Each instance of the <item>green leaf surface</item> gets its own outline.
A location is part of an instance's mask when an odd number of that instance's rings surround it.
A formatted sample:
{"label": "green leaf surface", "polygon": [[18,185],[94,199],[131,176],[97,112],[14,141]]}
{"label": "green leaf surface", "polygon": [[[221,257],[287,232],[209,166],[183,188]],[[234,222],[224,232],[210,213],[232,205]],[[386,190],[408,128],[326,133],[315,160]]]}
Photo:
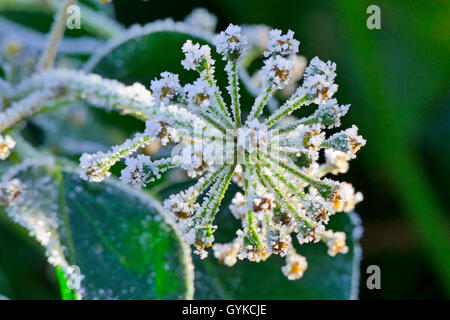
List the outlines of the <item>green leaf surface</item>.
{"label": "green leaf surface", "polygon": [[[50,162],[44,163],[36,163],[28,162],[13,169],[4,176],[4,180],[14,178],[20,179],[21,185],[21,194],[6,210],[9,216],[15,221],[30,230],[46,247],[50,262],[58,267],[57,274],[60,279],[64,275],[69,278],[69,286],[85,299],[183,299],[190,298],[192,294],[192,268],[189,254],[174,228],[162,213],[158,203],[148,196],[113,181],[96,184],[88,183],[80,180],[77,174],[68,169],[59,169]],[[71,276],[67,271],[71,268],[80,269]],[[68,299],[67,292],[63,292],[63,297]],[[80,279],[81,287],[76,285]]]}

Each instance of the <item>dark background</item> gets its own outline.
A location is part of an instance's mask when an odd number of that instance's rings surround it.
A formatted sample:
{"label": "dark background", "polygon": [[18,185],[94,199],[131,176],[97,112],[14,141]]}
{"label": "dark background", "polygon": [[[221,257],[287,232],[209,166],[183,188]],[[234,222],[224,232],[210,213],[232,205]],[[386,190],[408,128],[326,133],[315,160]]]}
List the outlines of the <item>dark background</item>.
{"label": "dark background", "polygon": [[[168,17],[181,20],[196,7],[204,7],[218,16],[218,30],[223,30],[229,24],[264,24],[284,30],[291,29],[301,42],[300,51],[308,60],[317,55],[323,60],[331,59],[337,63],[337,82],[340,87],[336,97],[341,104],[352,104],[350,111],[343,121],[343,128],[355,123],[368,142],[351,164],[349,173],[339,178],[350,182],[364,194],[365,200],[355,208],[362,218],[365,231],[362,239],[363,255],[361,270],[361,299],[445,299],[450,297],[450,260],[449,217],[450,139],[450,69],[448,64],[450,56],[450,1],[413,1],[409,0],[383,1],[320,0],[316,1],[284,0],[248,0],[174,1],[113,0],[118,20],[124,24],[144,23]],[[30,254],[29,246],[39,246],[34,242],[25,243],[9,230],[16,227],[6,219],[0,219],[1,248],[14,248],[14,256],[22,264],[2,265],[3,271],[14,280],[16,286],[26,288],[26,298],[58,298],[57,286],[46,279],[52,271],[47,267],[40,254]],[[366,285],[366,267],[373,264],[381,267],[381,290],[367,290]],[[370,30],[366,28],[367,8],[372,3],[381,8],[381,30]],[[0,261],[9,261],[10,250],[0,250]]]}
{"label": "dark background", "polygon": [[[450,7],[448,1],[414,1],[408,0],[386,1],[334,1],[324,0],[316,1],[284,0],[144,1],[114,0],[117,19],[126,24],[143,23],[167,17],[182,20],[195,7],[204,7],[218,16],[218,31],[230,24],[265,24],[285,30],[292,29],[301,42],[300,53],[309,59],[315,56],[336,61],[339,87],[337,97],[340,102],[353,104],[344,122],[344,127],[356,123],[368,142],[351,164],[349,173],[342,177],[364,193],[365,200],[356,209],[362,218],[365,231],[362,241],[363,253],[360,299],[441,299],[450,297],[449,207],[448,203],[450,174],[449,158],[450,150],[450,128],[449,53]],[[368,290],[365,285],[367,265],[380,265],[382,276],[382,290]],[[370,30],[366,28],[367,6],[377,4],[381,10],[381,30]]]}

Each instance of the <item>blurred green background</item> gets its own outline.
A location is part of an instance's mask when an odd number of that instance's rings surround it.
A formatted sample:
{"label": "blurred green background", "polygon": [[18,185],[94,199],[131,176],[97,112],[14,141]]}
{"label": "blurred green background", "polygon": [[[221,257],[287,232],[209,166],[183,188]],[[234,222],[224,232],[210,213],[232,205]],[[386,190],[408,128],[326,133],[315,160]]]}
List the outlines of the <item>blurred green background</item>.
{"label": "blurred green background", "polygon": [[[218,31],[230,24],[265,24],[285,30],[292,29],[301,42],[300,53],[309,59],[315,56],[336,61],[339,87],[337,97],[340,102],[352,104],[349,114],[344,120],[343,127],[356,124],[368,142],[350,166],[350,171],[341,178],[352,182],[356,189],[363,191],[365,200],[355,208],[362,218],[365,231],[362,239],[363,255],[361,270],[360,299],[445,299],[450,297],[450,253],[449,220],[450,142],[450,89],[450,1],[413,1],[409,0],[381,1],[321,0],[317,1],[281,0],[143,1],[139,0],[114,0],[117,19],[124,24],[143,23],[167,17],[181,20],[196,7],[204,7],[218,16]],[[26,294],[31,298],[58,297],[54,284],[40,278],[47,272],[40,256],[20,256],[23,244],[8,222],[2,219],[0,223],[0,233],[4,234],[5,243],[0,243],[0,265],[8,277],[15,276],[14,282],[19,284],[33,278],[35,288]],[[366,267],[373,264],[381,267],[381,290],[368,290],[365,284],[367,278]],[[366,28],[367,6],[377,4],[381,10],[381,30],[370,30]],[[12,246],[18,248],[13,254],[28,267],[26,272],[6,263],[11,254],[1,249]]]}

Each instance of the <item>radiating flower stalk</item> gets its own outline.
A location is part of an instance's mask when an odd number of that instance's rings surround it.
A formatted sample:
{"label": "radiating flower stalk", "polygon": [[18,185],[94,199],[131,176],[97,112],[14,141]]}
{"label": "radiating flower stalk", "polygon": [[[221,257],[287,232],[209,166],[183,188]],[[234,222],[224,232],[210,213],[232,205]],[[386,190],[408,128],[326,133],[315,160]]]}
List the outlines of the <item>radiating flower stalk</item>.
{"label": "radiating flower stalk", "polygon": [[[279,90],[285,89],[294,75],[293,65],[297,56],[299,44],[292,31],[284,34],[279,30],[270,31],[264,56],[264,64],[258,75],[262,81],[261,89],[252,106],[242,106],[239,90],[239,69],[248,47],[248,40],[239,26],[231,25],[213,38],[214,47],[226,63],[228,86],[223,90],[217,85],[215,63],[211,55],[211,47],[188,41],[181,47],[185,58],[180,62],[184,68],[198,73],[198,78],[193,83],[181,84],[178,75],[164,72],[150,83],[150,91],[140,84],[125,86],[119,82],[76,71],[50,70],[36,74],[16,86],[10,99],[11,105],[0,114],[0,132],[7,130],[24,118],[42,111],[44,107],[77,99],[87,99],[96,106],[115,109],[147,121],[145,130],[107,152],[83,154],[80,160],[80,176],[88,181],[99,182],[110,175],[110,168],[122,159],[126,163],[119,179],[139,189],[161,177],[164,172],[174,168],[182,168],[189,177],[196,180],[192,186],[164,200],[164,207],[172,216],[186,243],[194,247],[194,252],[202,258],[207,257],[211,247],[214,255],[220,262],[230,266],[243,259],[260,262],[274,253],[286,258],[282,271],[290,280],[300,279],[307,268],[307,260],[294,249],[294,234],[299,244],[323,241],[328,247],[328,255],[348,252],[345,233],[325,229],[330,216],[339,211],[351,211],[363,196],[349,184],[324,177],[348,171],[348,163],[365,143],[354,126],[330,135],[325,130],[340,127],[340,120],[348,111],[349,105],[341,105],[332,97],[339,87],[334,83],[336,64],[313,58],[305,69],[302,85],[295,90],[287,101],[271,114],[266,111],[267,102]],[[214,244],[214,234],[218,227],[214,223],[230,183],[235,183],[243,190],[236,193],[229,206],[230,213],[242,223],[231,243]],[[172,148],[172,155],[161,159],[154,159],[138,151],[156,141]],[[1,135],[0,140],[0,157],[5,160],[15,143],[7,136]],[[318,105],[310,116],[296,120],[292,116],[293,111],[313,105]],[[216,21],[205,21],[209,28],[214,28]],[[325,163],[319,164],[320,156],[325,157]]]}

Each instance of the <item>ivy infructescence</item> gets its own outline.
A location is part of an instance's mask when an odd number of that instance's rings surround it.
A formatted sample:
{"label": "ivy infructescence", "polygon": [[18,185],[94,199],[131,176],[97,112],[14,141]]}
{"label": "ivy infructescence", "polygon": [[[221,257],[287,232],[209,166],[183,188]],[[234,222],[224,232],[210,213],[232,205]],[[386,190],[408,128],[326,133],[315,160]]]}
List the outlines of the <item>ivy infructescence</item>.
{"label": "ivy infructescence", "polygon": [[[340,118],[347,113],[349,105],[340,105],[333,97],[338,87],[334,82],[336,63],[322,61],[315,56],[304,71],[302,85],[295,89],[289,99],[271,114],[266,109],[269,100],[278,91],[286,88],[293,76],[299,44],[291,30],[284,35],[279,29],[270,31],[264,54],[264,64],[258,75],[260,82],[260,92],[256,97],[252,106],[241,106],[239,71],[248,48],[248,37],[239,26],[229,25],[227,29],[213,37],[214,48],[223,58],[229,85],[223,91],[215,80],[215,62],[211,55],[211,46],[186,41],[181,49],[186,57],[180,62],[184,68],[198,73],[198,77],[193,83],[181,84],[177,74],[164,72],[150,84],[150,90],[138,82],[130,86],[92,74],[71,70],[51,69],[40,71],[15,86],[0,82],[10,104],[0,112],[0,132],[4,132],[22,120],[50,107],[85,98],[93,105],[109,108],[133,115],[146,122],[145,131],[137,134],[109,151],[82,155],[79,168],[81,177],[93,183],[101,181],[110,175],[111,166],[124,159],[126,167],[121,172],[121,180],[139,189],[161,177],[162,173],[176,167],[183,169],[189,177],[196,180],[191,187],[171,196],[163,202],[165,209],[170,212],[185,242],[194,247],[194,252],[202,258],[207,257],[210,250],[221,263],[231,266],[240,258],[257,262],[264,261],[274,253],[286,258],[282,271],[290,280],[301,278],[307,268],[307,260],[295,250],[292,236],[294,233],[299,244],[323,241],[328,247],[328,255],[348,252],[345,233],[326,229],[330,216],[340,211],[351,211],[363,196],[348,183],[331,180],[326,175],[344,173],[348,170],[348,162],[365,143],[355,126],[327,135],[326,130],[340,127]],[[243,190],[236,193],[229,208],[232,215],[242,223],[234,240],[225,244],[214,243],[214,232],[219,227],[213,224],[229,185],[234,182]],[[155,141],[164,146],[173,146],[170,157],[155,159],[137,152]],[[16,142],[4,133],[0,138],[0,159],[6,159]],[[14,202],[14,193],[20,191],[20,181],[14,181],[14,186],[2,185],[2,198]],[[310,116],[297,119],[292,116],[294,110],[318,105]]]}

